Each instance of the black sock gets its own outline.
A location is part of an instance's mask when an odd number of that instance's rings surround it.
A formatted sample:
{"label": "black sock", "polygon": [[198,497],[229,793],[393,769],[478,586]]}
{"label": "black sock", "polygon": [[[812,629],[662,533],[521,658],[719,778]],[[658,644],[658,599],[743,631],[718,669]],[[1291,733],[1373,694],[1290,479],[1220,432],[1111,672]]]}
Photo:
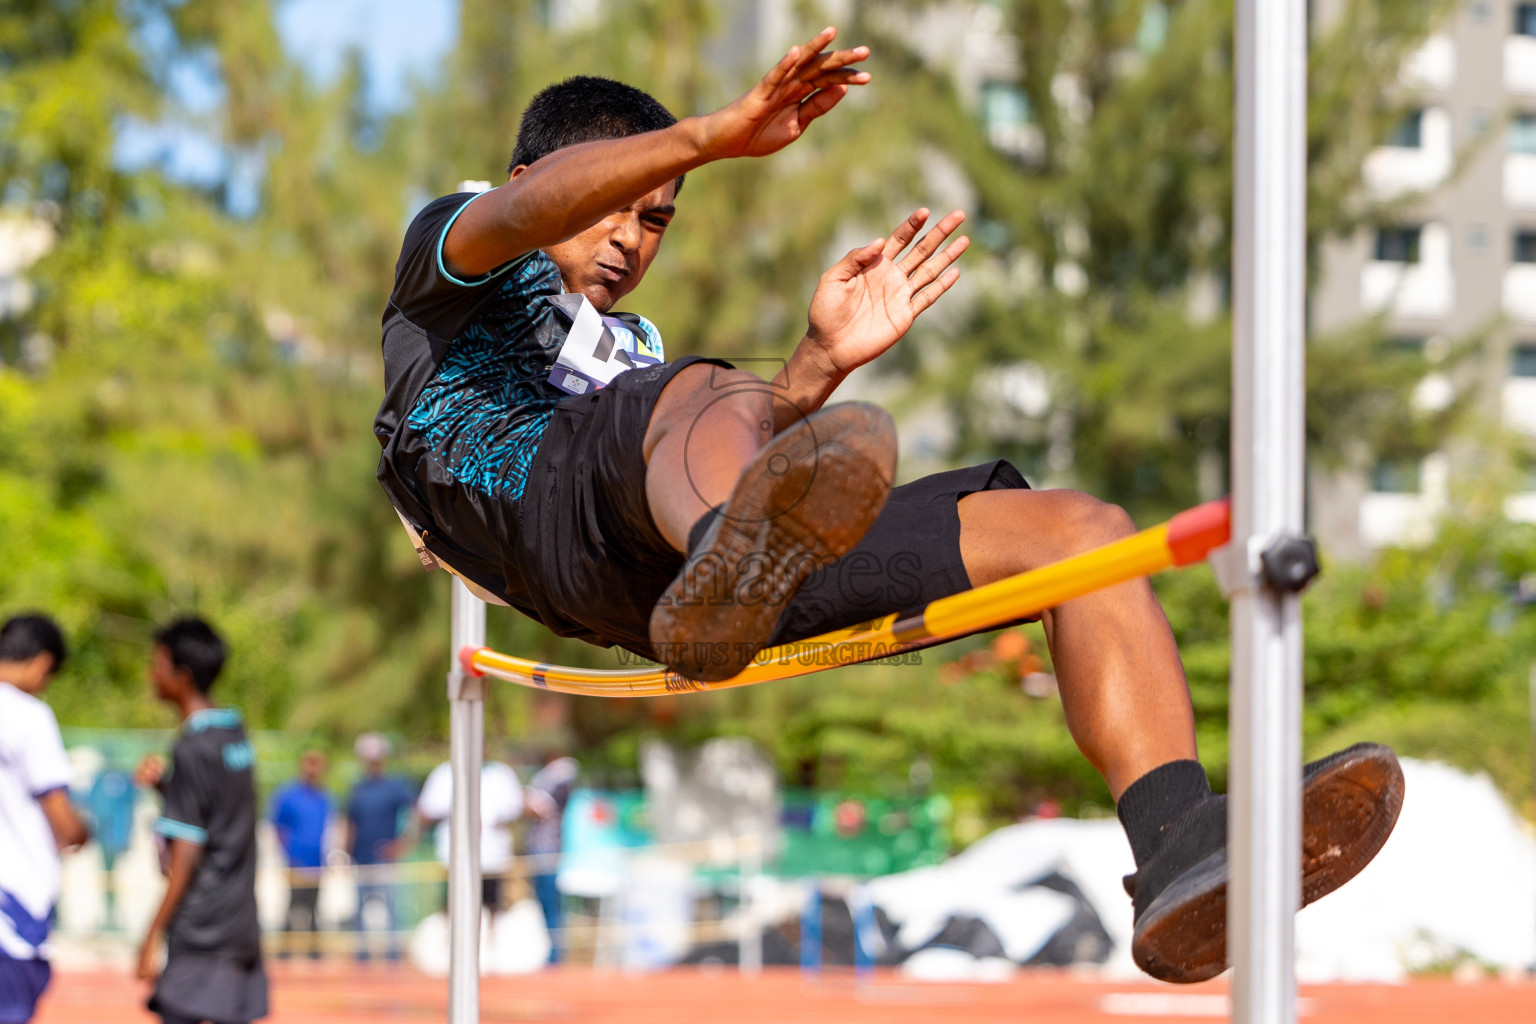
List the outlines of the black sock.
{"label": "black sock", "polygon": [[1202,765],[1196,760],[1180,760],[1166,763],[1146,773],[1125,790],[1117,804],[1117,813],[1129,840],[1138,869],[1155,854],[1161,842],[1164,831],[1189,807],[1212,792]]}
{"label": "black sock", "polygon": [[701,516],[697,522],[690,529],[688,539],[688,552],[689,556],[696,552],[702,543],[704,536],[722,514],[724,506],[716,506]]}

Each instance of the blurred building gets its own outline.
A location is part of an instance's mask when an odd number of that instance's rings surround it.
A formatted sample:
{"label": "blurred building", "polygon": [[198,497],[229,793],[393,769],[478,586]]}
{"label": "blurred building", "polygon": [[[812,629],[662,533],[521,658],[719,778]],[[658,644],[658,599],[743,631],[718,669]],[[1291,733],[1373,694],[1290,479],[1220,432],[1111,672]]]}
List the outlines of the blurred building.
{"label": "blurred building", "polygon": [[[1402,67],[1398,78],[1410,111],[1394,132],[1370,154],[1362,172],[1371,200],[1392,210],[1384,225],[1324,247],[1322,271],[1312,297],[1312,327],[1319,335],[1378,316],[1395,354],[1423,360],[1425,373],[1412,398],[1421,411],[1436,412],[1459,398],[1471,404],[1480,446],[1502,433],[1514,436],[1513,492],[1506,499],[1507,516],[1536,522],[1536,479],[1529,456],[1536,448],[1536,3],[1507,0],[1472,0],[1457,4],[1443,25]],[[1335,557],[1358,557],[1383,545],[1423,541],[1470,472],[1483,470],[1487,460],[1464,458],[1454,441],[1435,451],[1390,459],[1369,451],[1346,452],[1346,469],[1313,474],[1311,508],[1314,529]],[[1343,0],[1317,0],[1314,14],[1325,20],[1343,7]],[[1469,359],[1449,359],[1462,341],[1478,342]]]}

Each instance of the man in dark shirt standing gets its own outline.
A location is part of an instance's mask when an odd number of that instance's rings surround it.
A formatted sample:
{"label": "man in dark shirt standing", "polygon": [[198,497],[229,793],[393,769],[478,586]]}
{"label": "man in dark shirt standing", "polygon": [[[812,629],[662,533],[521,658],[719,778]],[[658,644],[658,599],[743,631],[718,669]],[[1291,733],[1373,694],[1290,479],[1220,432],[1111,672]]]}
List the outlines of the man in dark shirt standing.
{"label": "man in dark shirt standing", "polygon": [[[159,788],[165,807],[154,828],[162,843],[162,864],[168,879],[165,896],[141,947],[137,971],[140,979],[158,982],[147,1006],[168,1024],[242,1024],[268,1015],[268,989],[262,960],[255,894],[257,808],[253,775],[254,755],[237,710],[213,706],[207,694],[223,667],[227,650],[217,633],[203,620],[185,617],[157,632],[149,673],[159,700],[175,705],[183,724],[167,772],[162,758],[146,758],[139,768],[138,781]],[[160,936],[166,939],[167,957],[163,971],[156,969]]]}
{"label": "man in dark shirt standing", "polygon": [[399,777],[385,774],[385,763],[391,752],[389,741],[379,733],[364,733],[355,743],[355,753],[364,767],[364,775],[353,787],[347,801],[347,850],[358,871],[358,907],[353,927],[359,932],[358,959],[370,959],[366,924],[369,904],[382,908],[387,939],[387,956],[390,961],[398,961],[400,954],[397,927],[394,868],[402,817],[415,806],[414,789]]}

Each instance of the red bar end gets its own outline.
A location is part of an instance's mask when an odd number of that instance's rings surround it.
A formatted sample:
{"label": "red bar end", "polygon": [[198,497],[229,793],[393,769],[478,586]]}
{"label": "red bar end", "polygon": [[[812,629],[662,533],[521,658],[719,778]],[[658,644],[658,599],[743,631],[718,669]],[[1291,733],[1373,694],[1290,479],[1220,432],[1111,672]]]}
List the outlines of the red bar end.
{"label": "red bar end", "polygon": [[1168,544],[1175,566],[1186,566],[1204,560],[1211,551],[1229,542],[1231,537],[1231,502],[1229,497],[1206,503],[1176,515],[1168,523]]}
{"label": "red bar end", "polygon": [[466,645],[459,650],[458,655],[460,666],[464,674],[472,678],[480,678],[485,674],[476,667],[473,660],[476,653],[487,648],[481,647],[474,647]]}

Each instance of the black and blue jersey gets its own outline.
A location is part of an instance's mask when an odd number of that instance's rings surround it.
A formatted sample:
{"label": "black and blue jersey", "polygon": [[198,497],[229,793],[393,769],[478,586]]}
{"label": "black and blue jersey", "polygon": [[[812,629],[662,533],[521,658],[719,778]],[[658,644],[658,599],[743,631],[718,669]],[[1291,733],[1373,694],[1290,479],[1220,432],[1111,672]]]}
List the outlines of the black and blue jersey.
{"label": "black and blue jersey", "polygon": [[[572,324],[570,311],[562,307],[563,284],[557,266],[541,251],[531,252],[487,274],[463,280],[444,263],[443,242],[454,221],[478,195],[462,192],[430,202],[409,225],[396,268],[395,283],[382,323],[386,391],[374,425],[383,450],[377,476],[395,506],[441,560],[534,618],[539,618],[518,564],[518,508],[540,440],[557,404],[569,396],[549,380]],[[654,329],[633,314],[617,314],[643,335],[660,345]]]}
{"label": "black and blue jersey", "polygon": [[215,954],[242,961],[259,957],[260,941],[255,895],[257,806],[254,782],[254,753],[235,708],[208,708],[189,716],[173,749],[169,774],[160,787],[165,806],[153,829],[159,837],[195,842],[203,848],[194,877],[168,927],[167,941],[172,958],[181,953]]}

